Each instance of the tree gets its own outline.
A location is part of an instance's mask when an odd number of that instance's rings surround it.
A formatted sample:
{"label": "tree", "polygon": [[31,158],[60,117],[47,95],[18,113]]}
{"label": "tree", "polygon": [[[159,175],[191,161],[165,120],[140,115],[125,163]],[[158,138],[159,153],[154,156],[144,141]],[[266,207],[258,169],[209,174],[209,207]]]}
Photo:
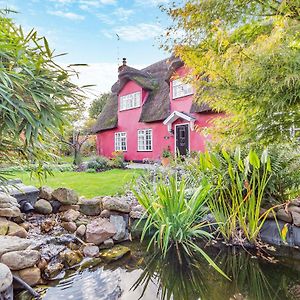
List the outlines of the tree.
{"label": "tree", "polygon": [[[295,127],[300,129],[300,0],[279,1],[275,0],[222,0],[200,1],[192,0],[187,2],[183,6],[177,5],[164,9],[173,19],[174,25],[169,28],[168,37],[168,49],[172,49],[176,54],[182,58],[187,66],[191,68],[194,75],[193,83],[196,89],[196,97],[198,102],[207,102],[214,110],[225,112],[228,117],[216,120],[214,128],[224,139],[229,144],[258,142],[267,144],[279,141],[290,140],[290,129]],[[184,33],[180,37],[173,35],[179,30]]]}
{"label": "tree", "polygon": [[95,119],[97,119],[98,115],[102,112],[104,106],[108,100],[111,95],[111,93],[104,93],[100,95],[100,96],[93,100],[90,106],[88,111],[89,113],[90,118]]}
{"label": "tree", "polygon": [[39,37],[36,31],[32,30],[26,35],[21,27],[15,25],[5,12],[0,12],[0,163],[19,163],[23,161],[33,161],[39,166],[38,170],[41,171],[44,162],[52,158],[58,138],[64,131],[70,109],[75,108],[82,99],[82,94],[77,86],[70,82],[70,77],[76,73],[70,69],[64,69],[54,62],[55,56],[51,50],[45,37]]}

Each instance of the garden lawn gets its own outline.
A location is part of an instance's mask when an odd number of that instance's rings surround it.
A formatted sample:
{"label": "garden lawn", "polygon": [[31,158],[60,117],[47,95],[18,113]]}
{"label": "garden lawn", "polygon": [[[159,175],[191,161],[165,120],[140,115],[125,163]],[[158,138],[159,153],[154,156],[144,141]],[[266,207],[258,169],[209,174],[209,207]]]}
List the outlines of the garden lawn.
{"label": "garden lawn", "polygon": [[[126,186],[132,184],[134,179],[144,172],[143,170],[128,170],[115,169],[98,173],[74,172],[53,172],[54,176],[49,176],[45,182],[43,180],[42,185],[46,185],[53,188],[64,187],[74,189],[80,196],[84,196],[90,198],[97,196],[112,195],[123,192]],[[13,177],[15,178],[19,178],[27,185],[33,185],[37,187],[41,186],[41,183],[35,178],[30,178],[30,172],[16,172]]]}

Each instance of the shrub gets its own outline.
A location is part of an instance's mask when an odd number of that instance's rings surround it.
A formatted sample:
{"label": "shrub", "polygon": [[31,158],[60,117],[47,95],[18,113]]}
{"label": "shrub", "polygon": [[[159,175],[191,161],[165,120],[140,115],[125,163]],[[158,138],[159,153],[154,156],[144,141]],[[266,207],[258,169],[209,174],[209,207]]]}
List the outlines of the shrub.
{"label": "shrub", "polygon": [[98,157],[97,157],[87,163],[87,169],[93,169],[97,172],[105,171],[106,170],[110,169],[109,161],[106,157],[100,156]]}
{"label": "shrub", "polygon": [[125,164],[124,155],[122,151],[115,151],[112,153],[112,157],[110,163],[110,164],[112,168],[118,168],[122,169],[125,168]]}
{"label": "shrub", "polygon": [[94,169],[90,168],[85,171],[88,173],[94,173],[98,172]]}
{"label": "shrub", "polygon": [[186,184],[183,179],[180,183],[175,175],[169,178],[169,185],[162,182],[156,185],[147,182],[143,182],[136,191],[135,194],[140,204],[145,208],[148,215],[142,234],[141,239],[143,240],[150,231],[153,235],[149,242],[148,249],[153,245],[158,247],[161,251],[164,257],[172,247],[176,247],[179,258],[180,258],[179,248],[184,249],[188,255],[192,256],[192,252],[196,251],[202,255],[216,270],[226,276],[221,270],[199,246],[195,243],[194,239],[209,239],[213,236],[203,229],[208,225],[200,221],[206,213],[205,204],[211,196],[210,191],[210,184],[203,180],[200,186],[188,201],[185,196]]}

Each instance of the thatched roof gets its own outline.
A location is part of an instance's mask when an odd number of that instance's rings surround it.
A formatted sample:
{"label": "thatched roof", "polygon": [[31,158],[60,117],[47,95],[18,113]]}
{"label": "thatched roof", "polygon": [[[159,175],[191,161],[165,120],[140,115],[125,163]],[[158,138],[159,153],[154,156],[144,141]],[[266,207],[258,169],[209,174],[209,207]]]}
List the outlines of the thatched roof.
{"label": "thatched roof", "polygon": [[93,126],[92,131],[94,133],[105,130],[116,128],[118,124],[118,96],[116,93],[112,93],[111,97],[109,99],[105,105],[100,115],[99,115],[95,125]]}
{"label": "thatched roof", "polygon": [[[142,107],[142,110],[139,122],[154,122],[166,119],[170,113],[170,101],[169,94],[170,90],[169,85],[169,81],[174,72],[180,67],[183,66],[183,62],[174,56],[169,59],[165,59],[151,65],[141,70],[140,70],[124,65],[119,68],[118,81],[111,87],[112,95],[106,104],[102,112],[99,116],[95,125],[92,130],[95,133],[106,130],[116,128],[118,124],[118,95],[128,81],[134,81],[144,89],[149,90],[149,95]],[[190,113],[195,113],[208,111],[211,109],[206,105],[200,105],[193,103]]]}

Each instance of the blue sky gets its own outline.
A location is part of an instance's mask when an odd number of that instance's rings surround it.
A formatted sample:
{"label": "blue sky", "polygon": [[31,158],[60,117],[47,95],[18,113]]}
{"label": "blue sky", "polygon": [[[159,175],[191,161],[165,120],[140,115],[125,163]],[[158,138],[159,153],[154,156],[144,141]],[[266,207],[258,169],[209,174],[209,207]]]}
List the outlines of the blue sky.
{"label": "blue sky", "polygon": [[[80,84],[95,84],[94,93],[108,91],[117,77],[117,71],[118,58],[126,57],[129,65],[136,67],[143,67],[168,56],[168,54],[159,49],[159,41],[157,37],[164,33],[164,29],[168,22],[166,15],[160,11],[158,5],[167,3],[168,0],[5,0],[0,0],[0,8],[9,7],[16,10],[20,13],[13,16],[16,22],[21,25],[27,30],[34,28],[42,35],[46,36],[52,48],[56,49],[56,54],[67,52],[68,55],[60,58],[58,62],[62,64],[79,63],[89,63],[89,68],[80,68],[80,79],[76,81]],[[118,41],[117,33],[120,38]]]}

